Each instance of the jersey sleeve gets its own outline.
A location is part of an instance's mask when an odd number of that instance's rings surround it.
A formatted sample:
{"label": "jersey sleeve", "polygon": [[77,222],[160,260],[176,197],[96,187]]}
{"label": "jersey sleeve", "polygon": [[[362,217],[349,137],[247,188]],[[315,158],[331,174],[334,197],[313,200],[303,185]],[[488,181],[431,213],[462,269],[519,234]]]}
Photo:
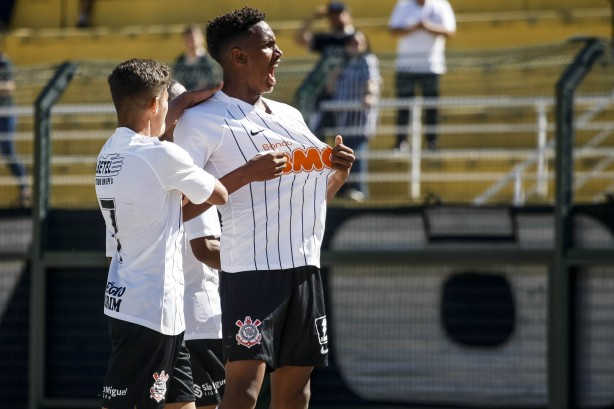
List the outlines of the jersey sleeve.
{"label": "jersey sleeve", "polygon": [[184,223],[184,228],[187,240],[189,241],[197,238],[213,236],[218,237],[221,235],[221,229],[216,207],[214,206],[198,216]]}
{"label": "jersey sleeve", "polygon": [[199,204],[205,202],[212,194],[216,184],[216,179],[200,167],[196,165],[188,153],[183,149],[173,143],[167,142],[161,142],[165,148],[165,157],[161,158],[160,163],[154,163],[155,168],[162,184],[167,189],[175,189],[183,193],[192,203]]}

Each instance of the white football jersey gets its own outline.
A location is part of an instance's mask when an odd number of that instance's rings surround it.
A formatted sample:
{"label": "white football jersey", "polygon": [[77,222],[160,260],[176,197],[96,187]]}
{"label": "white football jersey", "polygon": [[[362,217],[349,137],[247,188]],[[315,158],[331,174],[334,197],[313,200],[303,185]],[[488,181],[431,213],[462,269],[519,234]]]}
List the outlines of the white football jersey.
{"label": "white football jersey", "polygon": [[289,161],[281,177],[268,181],[248,184],[230,195],[227,204],[218,207],[222,217],[221,260],[222,271],[229,272],[260,270],[285,269],[307,265],[320,266],[320,249],[325,228],[327,180],[332,171],[331,147],[321,141],[309,131],[300,112],[291,106],[267,99],[263,99],[273,113],[268,114],[241,100],[230,97],[220,91],[210,99],[186,111],[177,124],[174,133],[174,141],[188,151],[197,165],[219,178],[242,165],[258,154],[271,150],[280,150],[286,153]]}
{"label": "white football jersey", "polygon": [[185,305],[184,309],[186,322],[185,340],[204,339],[221,339],[222,335],[221,328],[221,305],[219,291],[219,280],[218,271],[209,267],[195,258],[190,245],[190,240],[211,236],[217,237],[221,236],[221,230],[217,210],[215,206],[198,216],[184,223],[185,237],[184,255],[183,264],[185,279]]}
{"label": "white football jersey", "polygon": [[107,233],[107,255],[112,257],[105,294],[104,313],[111,317],[144,326],[166,335],[177,335],[185,330],[183,307],[184,280],[182,268],[182,248],[183,232],[181,216],[181,192],[195,203],[201,203],[209,198],[215,187],[214,177],[195,165],[189,155],[182,149],[174,144],[160,141],[156,138],[138,134],[127,128],[118,128],[105,144],[98,157],[95,182],[98,201],[105,221]]}

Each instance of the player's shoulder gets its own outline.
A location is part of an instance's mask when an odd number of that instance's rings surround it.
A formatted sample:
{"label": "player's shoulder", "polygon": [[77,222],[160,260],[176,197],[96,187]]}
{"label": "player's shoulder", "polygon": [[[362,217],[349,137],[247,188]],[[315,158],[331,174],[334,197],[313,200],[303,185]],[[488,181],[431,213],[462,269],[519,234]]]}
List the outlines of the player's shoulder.
{"label": "player's shoulder", "polygon": [[302,114],[298,109],[291,105],[273,100],[265,99],[265,102],[276,115],[289,117],[304,124],[304,118]]}
{"label": "player's shoulder", "polygon": [[294,115],[298,115],[302,116],[299,110],[292,106],[286,103],[285,103],[262,97],[263,101],[267,104],[274,113],[281,113]]}
{"label": "player's shoulder", "polygon": [[223,118],[228,115],[228,107],[230,103],[219,91],[210,98],[186,110],[179,119],[192,121],[205,120],[211,120]]}
{"label": "player's shoulder", "polygon": [[138,154],[146,160],[152,163],[156,168],[156,165],[172,162],[184,162],[186,159],[187,152],[182,148],[176,144],[168,141],[162,141],[154,137],[144,137],[140,140],[137,139],[132,143],[141,145],[133,152]]}

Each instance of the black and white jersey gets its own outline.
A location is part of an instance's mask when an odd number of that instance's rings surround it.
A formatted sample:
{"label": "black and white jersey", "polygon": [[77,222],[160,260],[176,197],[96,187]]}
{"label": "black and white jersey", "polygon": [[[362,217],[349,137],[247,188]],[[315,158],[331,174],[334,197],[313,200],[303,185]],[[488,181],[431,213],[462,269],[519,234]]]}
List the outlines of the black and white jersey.
{"label": "black and white jersey", "polygon": [[285,152],[289,160],[282,176],[266,182],[255,182],[245,186],[230,195],[227,204],[218,207],[222,217],[221,260],[222,270],[228,272],[256,270],[284,269],[307,265],[320,266],[320,249],[325,227],[327,180],[332,171],[332,148],[321,141],[309,131],[300,112],[291,106],[267,99],[263,99],[273,113],[268,114],[241,100],[230,97],[220,91],[207,101],[188,110],[181,117],[174,131],[174,141],[189,152],[195,163],[219,178],[244,164],[257,154],[271,150],[279,150]]}
{"label": "black and white jersey", "polygon": [[195,203],[201,203],[208,199],[215,187],[215,178],[196,165],[186,151],[171,143],[161,142],[157,138],[141,135],[127,128],[118,128],[105,144],[98,157],[95,182],[98,201],[105,221],[107,233],[107,255],[112,257],[105,295],[104,313],[114,318],[145,326],[166,335],[177,335],[185,330],[183,308],[184,278],[182,268],[182,250],[183,232],[181,216],[181,192]]}
{"label": "black and white jersey", "polygon": [[198,216],[184,223],[185,240],[183,266],[185,278],[185,305],[184,309],[186,322],[185,340],[206,339],[221,339],[222,335],[221,328],[221,305],[219,291],[219,280],[218,271],[197,260],[192,251],[189,240],[211,236],[218,237],[222,234],[216,207],[214,206]]}

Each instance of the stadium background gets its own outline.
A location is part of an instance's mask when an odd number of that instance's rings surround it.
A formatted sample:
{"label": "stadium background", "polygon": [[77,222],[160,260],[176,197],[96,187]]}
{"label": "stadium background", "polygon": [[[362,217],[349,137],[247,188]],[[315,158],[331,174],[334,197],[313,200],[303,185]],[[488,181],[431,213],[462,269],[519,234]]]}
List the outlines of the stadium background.
{"label": "stadium background", "polygon": [[[349,1],[358,28],[365,30],[380,60],[384,82],[380,124],[369,154],[371,199],[361,205],[340,200],[331,203],[323,254],[332,324],[333,366],[313,374],[313,407],[372,406],[502,408],[513,407],[614,408],[614,321],[611,314],[614,288],[613,223],[614,72],[610,42],[612,13],[608,1],[451,1],[458,18],[458,33],[448,44],[449,71],[443,78],[441,150],[401,156],[392,152],[395,101],[392,82],[395,41],[386,33],[386,21],[395,1]],[[0,357],[0,400],[13,408],[99,408],[99,392],[108,352],[108,339],[100,310],[105,276],[101,219],[98,215],[92,181],[95,156],[116,121],[106,87],[106,76],[116,63],[131,57],[153,58],[170,63],[182,48],[181,31],[186,23],[203,22],[221,12],[244,5],[236,0],[220,3],[180,0],[96,0],[92,29],[75,29],[77,0],[17,0],[10,29],[2,36],[2,47],[17,66],[17,148],[41,194],[32,209],[14,209],[15,183],[4,166],[0,167]],[[292,104],[294,91],[316,59],[292,43],[292,34],[318,2],[260,0],[249,4],[264,10],[285,54],[273,97]],[[587,37],[599,37],[604,49],[574,95],[574,160],[558,166],[554,140],[560,125],[556,85],[588,44]],[[43,93],[59,98],[48,119],[33,107]],[[562,168],[574,171],[570,192],[556,191]],[[65,88],[48,86],[62,68],[67,79]],[[419,109],[429,101],[408,101]]]}

